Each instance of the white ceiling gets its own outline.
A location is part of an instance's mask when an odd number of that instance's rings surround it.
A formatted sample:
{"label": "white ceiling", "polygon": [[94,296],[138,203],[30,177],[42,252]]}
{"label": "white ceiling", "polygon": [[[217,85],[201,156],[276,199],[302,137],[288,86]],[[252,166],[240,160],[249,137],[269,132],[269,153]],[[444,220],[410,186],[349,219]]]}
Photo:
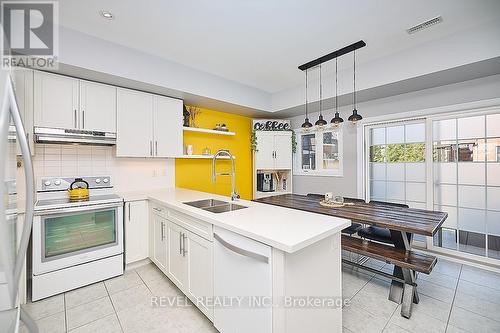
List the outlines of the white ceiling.
{"label": "white ceiling", "polygon": [[[365,40],[368,46],[357,52],[358,62],[363,63],[414,47],[422,44],[500,18],[500,0],[494,0],[308,0],[191,0],[187,1],[161,0],[134,1],[130,0],[65,0],[60,2],[60,24],[75,30],[138,50],[271,93],[281,91],[302,84],[303,76],[296,66],[361,39]],[[409,27],[431,18],[441,14],[445,22],[413,35],[408,35],[405,30]],[[99,10],[110,10],[116,17],[112,20],[105,20],[99,15]],[[346,68],[351,65],[350,59],[340,61],[339,66]]]}

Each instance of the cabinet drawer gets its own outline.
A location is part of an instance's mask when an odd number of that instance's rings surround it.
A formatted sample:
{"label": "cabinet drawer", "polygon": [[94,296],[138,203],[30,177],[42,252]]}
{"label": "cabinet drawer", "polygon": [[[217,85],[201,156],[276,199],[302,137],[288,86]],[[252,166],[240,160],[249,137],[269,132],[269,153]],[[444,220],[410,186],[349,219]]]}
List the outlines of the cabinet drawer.
{"label": "cabinet drawer", "polygon": [[164,218],[168,218],[168,210],[164,207],[160,205],[156,204],[152,203],[154,204],[150,204],[150,208],[153,213],[158,215]]}
{"label": "cabinet drawer", "polygon": [[208,240],[212,241],[213,237],[212,230],[212,224],[193,218],[185,214],[178,212],[174,210],[168,210],[168,219],[173,222],[194,233]]}

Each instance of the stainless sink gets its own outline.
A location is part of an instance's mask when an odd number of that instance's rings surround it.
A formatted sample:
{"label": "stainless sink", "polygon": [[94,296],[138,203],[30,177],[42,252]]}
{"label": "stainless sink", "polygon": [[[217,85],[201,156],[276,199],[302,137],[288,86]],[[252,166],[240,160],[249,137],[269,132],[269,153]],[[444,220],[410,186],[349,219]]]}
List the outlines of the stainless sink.
{"label": "stainless sink", "polygon": [[214,213],[220,213],[232,211],[246,208],[248,207],[236,204],[232,204],[230,203],[228,204],[222,205],[209,207],[203,208],[201,209]]}
{"label": "stainless sink", "polygon": [[184,204],[211,212],[216,213],[220,213],[232,211],[246,208],[248,207],[236,204],[214,199],[204,199],[200,200],[188,202],[184,202]]}
{"label": "stainless sink", "polygon": [[188,202],[184,202],[184,204],[194,207],[199,208],[204,208],[217,206],[222,205],[228,205],[228,203],[220,200],[212,199],[202,199],[204,200],[200,200]]}

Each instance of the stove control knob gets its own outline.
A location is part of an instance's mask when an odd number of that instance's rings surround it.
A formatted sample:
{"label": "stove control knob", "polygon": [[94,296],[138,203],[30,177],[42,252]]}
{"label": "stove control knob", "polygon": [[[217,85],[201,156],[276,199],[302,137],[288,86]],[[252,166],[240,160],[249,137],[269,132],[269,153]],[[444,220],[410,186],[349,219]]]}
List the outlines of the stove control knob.
{"label": "stove control knob", "polygon": [[51,181],[47,180],[44,182],[45,187],[46,186],[50,186],[51,185]]}
{"label": "stove control knob", "polygon": [[57,186],[61,185],[61,180],[57,179],[59,180],[55,180],[54,184]]}
{"label": "stove control knob", "polygon": [[108,183],[109,181],[109,179],[108,178],[104,178],[103,181],[104,183]]}
{"label": "stove control knob", "polygon": [[96,180],[95,178],[95,183],[99,184],[101,181],[101,179],[97,178]]}

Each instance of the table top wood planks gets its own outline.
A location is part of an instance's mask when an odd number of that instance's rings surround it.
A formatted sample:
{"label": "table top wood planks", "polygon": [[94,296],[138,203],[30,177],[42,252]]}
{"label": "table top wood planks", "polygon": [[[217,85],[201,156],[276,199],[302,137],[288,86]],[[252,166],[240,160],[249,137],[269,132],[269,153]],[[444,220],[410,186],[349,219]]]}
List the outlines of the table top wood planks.
{"label": "table top wood planks", "polygon": [[273,205],[327,215],[348,219],[354,222],[373,225],[389,229],[427,236],[433,236],[446,219],[448,214],[444,212],[410,208],[396,207],[377,204],[372,204],[361,202],[354,202],[351,204],[336,208],[324,207],[320,205],[320,199],[317,197],[310,197],[302,195],[292,194],[285,194],[281,195],[273,196],[253,200],[253,201]]}

